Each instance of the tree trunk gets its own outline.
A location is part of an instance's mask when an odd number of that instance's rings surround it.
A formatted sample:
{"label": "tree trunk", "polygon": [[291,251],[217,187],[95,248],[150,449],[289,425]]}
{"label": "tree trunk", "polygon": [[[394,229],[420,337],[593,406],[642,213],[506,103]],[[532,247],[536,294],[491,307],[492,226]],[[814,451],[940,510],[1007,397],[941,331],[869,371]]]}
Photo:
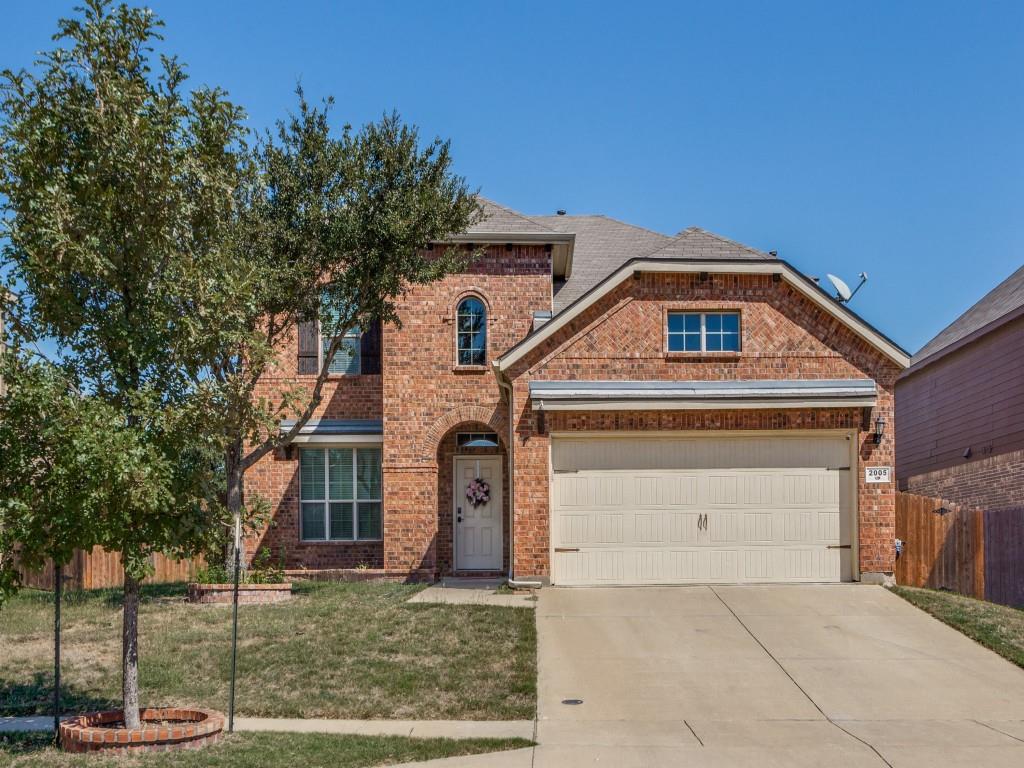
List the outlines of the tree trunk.
{"label": "tree trunk", "polygon": [[[228,447],[225,457],[225,463],[227,490],[226,495],[226,506],[232,516],[232,520],[243,513],[244,477],[242,458],[242,439],[236,438]],[[233,528],[224,552],[226,570],[233,576],[235,567],[234,548],[234,533]],[[244,573],[246,567],[245,558],[240,556],[238,561],[240,570]]]}
{"label": "tree trunk", "polygon": [[127,728],[140,728],[140,716],[138,673],[138,619],[140,582],[126,572],[124,578],[123,627],[122,642],[122,699],[125,724]]}

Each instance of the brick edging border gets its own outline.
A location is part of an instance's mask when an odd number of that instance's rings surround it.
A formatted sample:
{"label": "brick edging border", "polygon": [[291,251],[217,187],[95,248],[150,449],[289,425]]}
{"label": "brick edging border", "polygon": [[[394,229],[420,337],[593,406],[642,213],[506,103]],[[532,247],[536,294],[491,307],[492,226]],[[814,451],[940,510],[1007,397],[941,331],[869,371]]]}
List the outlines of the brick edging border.
{"label": "brick edging border", "polygon": [[[97,711],[69,718],[59,725],[60,747],[67,752],[78,753],[100,751],[120,752],[157,751],[198,748],[219,740],[224,726],[224,715],[212,710],[184,708],[146,708],[139,711],[144,726],[138,729],[107,727],[123,720],[123,710]],[[146,725],[147,720],[155,724]],[[172,721],[168,725],[161,721]]]}

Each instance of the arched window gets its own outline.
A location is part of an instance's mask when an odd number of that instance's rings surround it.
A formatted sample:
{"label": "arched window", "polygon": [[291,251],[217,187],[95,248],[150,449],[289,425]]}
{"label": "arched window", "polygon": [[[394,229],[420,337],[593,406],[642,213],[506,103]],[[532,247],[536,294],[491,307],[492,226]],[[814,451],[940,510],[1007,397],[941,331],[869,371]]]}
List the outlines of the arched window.
{"label": "arched window", "polygon": [[487,327],[486,308],[480,299],[472,296],[464,299],[458,304],[456,321],[457,331],[457,365],[486,365]]}

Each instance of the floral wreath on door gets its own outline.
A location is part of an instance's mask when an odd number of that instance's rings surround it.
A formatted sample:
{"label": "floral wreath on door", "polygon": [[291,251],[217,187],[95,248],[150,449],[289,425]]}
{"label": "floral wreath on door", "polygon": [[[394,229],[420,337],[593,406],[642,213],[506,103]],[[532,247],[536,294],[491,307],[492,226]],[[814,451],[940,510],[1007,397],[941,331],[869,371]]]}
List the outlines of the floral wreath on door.
{"label": "floral wreath on door", "polygon": [[481,478],[476,478],[468,483],[465,494],[467,499],[474,508],[487,504],[490,500],[490,486],[486,481]]}

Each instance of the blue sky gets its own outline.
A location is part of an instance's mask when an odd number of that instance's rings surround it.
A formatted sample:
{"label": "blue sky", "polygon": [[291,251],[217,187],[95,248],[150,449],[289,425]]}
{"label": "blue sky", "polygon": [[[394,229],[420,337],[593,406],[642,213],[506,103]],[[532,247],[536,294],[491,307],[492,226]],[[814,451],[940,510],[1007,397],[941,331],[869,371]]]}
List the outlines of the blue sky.
{"label": "blue sky", "polygon": [[[871,277],[851,306],[912,352],[1024,262],[1024,2],[614,2],[273,2],[266,0],[155,0],[149,4],[167,21],[166,45],[187,63],[194,82],[221,85],[248,110],[253,127],[266,127],[295,104],[293,89],[300,79],[309,97],[336,96],[336,119],[358,125],[394,108],[429,135],[451,137],[458,170],[487,196],[526,213],[603,213],[668,234],[694,224],[766,250],[772,249],[809,275],[837,273],[853,285],[860,270]],[[7,4],[0,34],[0,67],[25,66],[48,42],[58,16],[68,13],[75,1],[24,0]]]}

